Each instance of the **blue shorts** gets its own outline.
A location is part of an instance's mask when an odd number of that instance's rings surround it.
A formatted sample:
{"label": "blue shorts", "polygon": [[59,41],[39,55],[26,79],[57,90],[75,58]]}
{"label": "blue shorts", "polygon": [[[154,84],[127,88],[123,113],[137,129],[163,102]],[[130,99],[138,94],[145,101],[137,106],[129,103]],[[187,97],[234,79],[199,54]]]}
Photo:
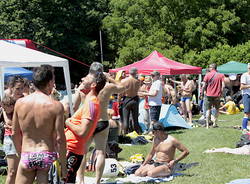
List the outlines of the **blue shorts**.
{"label": "blue shorts", "polygon": [[9,134],[8,136],[4,136],[3,147],[4,151],[6,156],[11,155],[16,155],[17,152],[16,151],[12,138]]}
{"label": "blue shorts", "polygon": [[250,113],[250,95],[246,94],[244,94],[243,97],[244,113]]}
{"label": "blue shorts", "polygon": [[156,121],[154,122],[159,121],[160,112],[161,110],[161,106],[150,106],[150,115],[151,121]]}
{"label": "blue shorts", "polygon": [[190,101],[191,99],[191,97],[181,97],[181,102],[184,102],[189,99]]}

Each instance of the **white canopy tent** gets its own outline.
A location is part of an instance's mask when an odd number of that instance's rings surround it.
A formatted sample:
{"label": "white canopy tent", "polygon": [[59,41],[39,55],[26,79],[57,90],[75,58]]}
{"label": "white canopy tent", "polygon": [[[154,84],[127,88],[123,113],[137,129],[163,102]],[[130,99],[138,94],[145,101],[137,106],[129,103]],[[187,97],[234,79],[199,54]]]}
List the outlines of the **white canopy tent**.
{"label": "white canopy tent", "polygon": [[72,115],[73,113],[72,99],[71,86],[69,69],[68,60],[66,59],[51,55],[38,51],[14,44],[3,41],[0,40],[0,92],[1,98],[3,97],[4,93],[4,68],[11,67],[36,67],[40,66],[44,64],[48,64],[54,67],[63,67],[64,75],[66,86],[66,88],[70,104],[70,111]]}

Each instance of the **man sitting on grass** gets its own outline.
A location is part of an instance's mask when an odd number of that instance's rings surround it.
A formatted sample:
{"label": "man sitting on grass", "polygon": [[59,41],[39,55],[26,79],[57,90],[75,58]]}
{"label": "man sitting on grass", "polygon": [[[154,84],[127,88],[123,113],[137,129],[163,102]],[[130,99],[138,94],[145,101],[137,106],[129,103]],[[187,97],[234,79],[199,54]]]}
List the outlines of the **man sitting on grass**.
{"label": "man sitting on grass", "polygon": [[[179,161],[185,158],[189,153],[188,149],[181,143],[175,138],[169,135],[164,131],[164,126],[160,123],[157,122],[153,124],[153,133],[154,137],[153,144],[151,150],[147,156],[145,160],[141,166],[135,173],[136,176],[140,176],[143,177],[147,176],[154,177],[162,177],[170,175],[172,172],[175,164]],[[181,154],[175,159],[175,153],[176,149],[180,150]],[[155,160],[152,160],[154,156],[155,156]]]}
{"label": "man sitting on grass", "polygon": [[223,114],[227,114],[232,115],[238,113],[239,113],[239,109],[233,101],[231,97],[232,96],[228,96],[227,95],[226,100],[227,103],[223,105],[223,106],[219,108],[219,112]]}

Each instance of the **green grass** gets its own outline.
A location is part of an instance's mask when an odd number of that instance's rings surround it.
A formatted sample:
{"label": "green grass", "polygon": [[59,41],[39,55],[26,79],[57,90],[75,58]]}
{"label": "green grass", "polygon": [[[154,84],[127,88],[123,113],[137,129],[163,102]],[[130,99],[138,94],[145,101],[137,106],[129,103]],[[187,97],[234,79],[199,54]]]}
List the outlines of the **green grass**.
{"label": "green grass", "polygon": [[[212,128],[208,129],[200,127],[189,130],[179,130],[168,132],[172,135],[181,141],[190,151],[190,155],[186,159],[182,160],[182,163],[191,163],[198,162],[199,165],[190,168],[182,172],[186,175],[177,177],[170,182],[164,182],[171,184],[224,184],[236,179],[245,178],[250,178],[250,156],[236,155],[221,153],[213,153],[207,154],[201,153],[207,149],[223,147],[227,147],[234,148],[236,143],[239,139],[241,135],[241,131],[232,128],[232,126],[239,125],[240,127],[243,113],[235,115],[221,115],[219,118],[219,128]],[[148,144],[143,146],[120,146],[124,149],[119,155],[120,160],[129,160],[130,156],[137,153],[142,153],[145,157],[152,144]],[[1,175],[0,180],[0,184],[4,183],[5,177]],[[89,173],[86,175],[94,175]]]}
{"label": "green grass", "polygon": [[[225,147],[235,148],[236,143],[239,139],[241,135],[241,131],[232,128],[232,126],[241,125],[241,121],[243,114],[238,114],[236,115],[221,115],[218,122],[219,128],[212,128],[208,129],[200,127],[189,130],[180,130],[168,132],[172,135],[181,141],[190,151],[190,155],[185,159],[181,161],[184,163],[192,163],[197,162],[200,164],[198,165],[181,172],[187,175],[177,177],[170,182],[165,183],[178,184],[224,184],[229,182],[232,180],[242,178],[250,178],[250,156],[236,155],[221,153],[211,153],[209,154],[201,153],[207,149]],[[147,152],[150,148],[151,144],[143,146],[122,146],[123,150],[118,156],[122,159],[128,160],[131,155],[138,153],[142,153],[146,156]]]}

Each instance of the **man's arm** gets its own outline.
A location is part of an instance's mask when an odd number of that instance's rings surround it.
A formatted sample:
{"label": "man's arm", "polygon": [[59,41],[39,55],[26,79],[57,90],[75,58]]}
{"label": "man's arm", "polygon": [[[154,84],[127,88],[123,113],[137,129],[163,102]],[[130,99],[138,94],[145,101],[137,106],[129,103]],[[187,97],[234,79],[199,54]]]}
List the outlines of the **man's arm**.
{"label": "man's arm", "polygon": [[67,127],[68,128],[75,134],[80,137],[86,137],[84,136],[88,135],[89,132],[91,127],[92,121],[93,120],[87,119],[82,119],[81,123],[80,125],[76,125],[72,123],[68,120],[66,120],[65,124]]}
{"label": "man's arm", "polygon": [[159,91],[158,90],[154,90],[151,92],[138,92],[138,95],[141,96],[148,96],[153,97],[157,96],[157,95]]}
{"label": "man's arm", "polygon": [[219,110],[223,110],[223,109],[228,107],[228,105],[227,104],[223,105],[223,106],[219,108]]}
{"label": "man's arm", "polygon": [[153,97],[157,96],[158,93],[160,89],[161,85],[162,84],[156,84],[156,86],[152,86],[155,84],[152,84],[151,88],[154,88],[151,90],[150,88],[149,92],[138,92],[139,95],[150,96],[148,97]]}
{"label": "man's arm", "polygon": [[245,84],[241,83],[240,88],[240,90],[246,89],[250,88],[250,85]]}
{"label": "man's arm", "polygon": [[2,110],[4,121],[4,125],[5,129],[11,129],[12,127],[12,119],[11,121],[10,116],[9,118],[4,109],[2,109]]}
{"label": "man's arm", "polygon": [[225,87],[224,76],[223,74],[223,77],[221,89],[221,94],[223,97],[223,92]]}
{"label": "man's arm", "polygon": [[22,138],[20,126],[18,118],[18,113],[17,113],[19,105],[19,100],[18,100],[15,105],[13,117],[12,126],[12,137],[17,153],[19,157],[21,153],[22,143]]}
{"label": "man's arm", "polygon": [[58,110],[56,117],[55,125],[56,143],[57,151],[59,154],[59,162],[61,165],[62,173],[62,178],[65,178],[66,176],[67,171],[66,166],[66,139],[64,131],[64,111],[63,104],[62,106],[59,102],[58,105],[56,107]]}
{"label": "man's arm", "polygon": [[250,85],[245,84],[247,83],[247,80],[245,75],[244,73],[241,77],[240,82],[241,82],[240,89],[241,90],[250,88]]}
{"label": "man's arm", "polygon": [[180,81],[176,81],[172,79],[170,79],[171,82],[181,85],[183,83]]}
{"label": "man's arm", "polygon": [[148,161],[151,161],[155,154],[155,147],[156,145],[155,140],[154,138],[151,149],[145,160],[142,165],[143,166],[144,166],[150,162]]}
{"label": "man's arm", "polygon": [[124,84],[120,82],[113,80],[115,79],[109,78],[108,77],[108,82],[109,80],[110,84],[108,84],[108,88],[109,86],[110,90],[112,90],[112,93],[115,94],[124,92],[126,89]]}
{"label": "man's arm", "polygon": [[189,153],[189,151],[181,142],[174,138],[173,142],[174,140],[174,145],[180,152],[181,150],[181,154],[176,158],[175,157],[175,162],[178,162],[186,157]]}

